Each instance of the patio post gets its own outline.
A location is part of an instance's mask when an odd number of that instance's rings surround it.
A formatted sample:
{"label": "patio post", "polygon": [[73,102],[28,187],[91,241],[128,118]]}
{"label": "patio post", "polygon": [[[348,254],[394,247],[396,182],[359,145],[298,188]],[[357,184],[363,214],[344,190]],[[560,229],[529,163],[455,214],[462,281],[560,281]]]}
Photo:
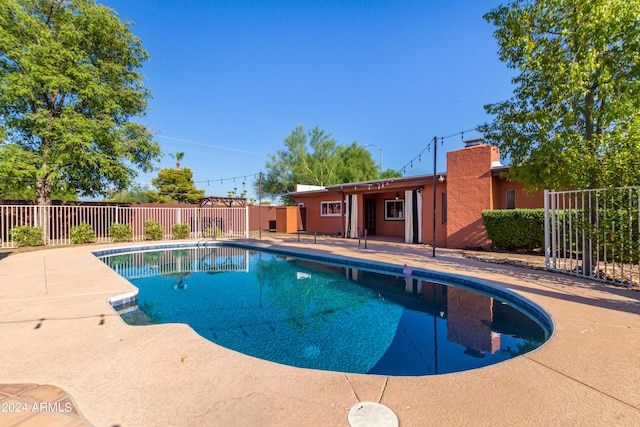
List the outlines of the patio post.
{"label": "patio post", "polygon": [[433,143],[434,147],[433,154],[434,161],[433,172],[433,181],[432,179],[433,187],[433,230],[432,253],[432,257],[435,257],[436,253],[436,212],[437,192],[436,187],[437,181],[436,177],[437,171],[437,137],[434,136]]}

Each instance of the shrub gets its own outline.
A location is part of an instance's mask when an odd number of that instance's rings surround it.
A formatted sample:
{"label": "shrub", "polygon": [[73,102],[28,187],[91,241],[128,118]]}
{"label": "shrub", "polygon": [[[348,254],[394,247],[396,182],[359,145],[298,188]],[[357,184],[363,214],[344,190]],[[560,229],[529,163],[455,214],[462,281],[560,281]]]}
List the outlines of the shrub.
{"label": "shrub", "polygon": [[109,229],[109,235],[114,242],[122,242],[131,241],[133,238],[133,233],[132,228],[126,224],[112,223]]}
{"label": "shrub", "polygon": [[145,239],[152,240],[162,240],[164,236],[164,229],[160,223],[149,218],[144,225],[144,233]]}
{"label": "shrub", "polygon": [[189,237],[190,235],[190,228],[188,224],[186,223],[176,223],[173,227],[172,232],[173,238],[176,239],[184,239]]}
{"label": "shrub", "polygon": [[95,235],[94,231],[90,225],[84,222],[79,225],[71,228],[70,233],[71,242],[74,244],[79,244],[90,243],[95,240]]}
{"label": "shrub", "polygon": [[10,236],[14,243],[17,247],[36,246],[40,246],[44,245],[43,236],[43,227],[16,226],[10,230]]}
{"label": "shrub", "polygon": [[483,223],[487,231],[488,237],[491,241],[494,248],[506,250],[526,249],[528,250],[544,248],[544,209],[511,209],[509,210],[489,210],[483,211],[482,215]]}
{"label": "shrub", "polygon": [[218,227],[214,226],[210,226],[205,229],[203,233],[203,237],[220,237],[222,236],[222,232]]}

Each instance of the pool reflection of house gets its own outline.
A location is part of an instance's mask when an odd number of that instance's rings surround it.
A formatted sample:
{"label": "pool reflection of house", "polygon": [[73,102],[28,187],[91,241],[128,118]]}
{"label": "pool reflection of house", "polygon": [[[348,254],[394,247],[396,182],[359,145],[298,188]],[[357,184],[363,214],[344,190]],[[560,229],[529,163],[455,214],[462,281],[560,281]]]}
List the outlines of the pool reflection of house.
{"label": "pool reflection of house", "polygon": [[419,298],[422,302],[423,306],[430,315],[447,320],[447,340],[466,347],[470,354],[480,356],[484,353],[494,353],[500,349],[500,333],[494,330],[493,325],[495,316],[494,309],[494,304],[499,304],[492,298],[488,296],[460,288],[447,286],[437,283],[410,278],[406,278],[406,292]]}
{"label": "pool reflection of house", "polygon": [[495,300],[484,295],[467,291],[460,288],[452,287],[448,289],[447,298],[448,326],[448,340],[463,345],[478,355],[487,352],[493,354],[500,348],[500,334],[492,330],[494,314],[493,308]]}
{"label": "pool reflection of house", "polygon": [[[492,297],[466,289],[411,277],[397,277],[391,280],[387,277],[361,269],[345,268],[344,273],[348,279],[362,283],[385,298],[404,307],[408,310],[427,314],[447,322],[447,340],[465,347],[475,355],[480,356],[484,353],[494,353],[499,350],[501,335],[522,336],[530,336],[535,331],[541,334],[531,337],[539,341],[544,341],[544,331],[536,326],[536,322],[525,314]],[[326,267],[340,271],[344,267]]]}
{"label": "pool reflection of house", "polygon": [[[306,231],[339,235],[349,238],[363,237],[365,232],[369,236],[378,236],[402,239],[408,243],[432,243],[434,206],[433,187],[434,175],[415,176],[335,185],[324,187],[299,187],[305,190],[291,193],[299,208],[298,228]],[[500,164],[498,149],[487,145],[477,144],[447,153],[448,171],[436,175],[435,220],[436,246],[453,248],[476,247],[489,247],[481,216],[483,210],[543,207],[543,196],[541,192],[530,196],[524,193],[522,184],[508,181],[499,176],[509,168]]]}

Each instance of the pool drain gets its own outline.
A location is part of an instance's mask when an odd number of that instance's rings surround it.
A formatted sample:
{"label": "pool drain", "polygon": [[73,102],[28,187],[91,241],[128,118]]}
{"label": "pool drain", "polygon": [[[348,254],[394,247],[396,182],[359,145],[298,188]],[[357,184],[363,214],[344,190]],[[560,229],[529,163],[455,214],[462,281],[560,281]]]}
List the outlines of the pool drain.
{"label": "pool drain", "polygon": [[393,411],[387,407],[381,404],[373,402],[360,402],[349,410],[348,417],[348,422],[351,427],[398,427],[399,423],[397,417]]}

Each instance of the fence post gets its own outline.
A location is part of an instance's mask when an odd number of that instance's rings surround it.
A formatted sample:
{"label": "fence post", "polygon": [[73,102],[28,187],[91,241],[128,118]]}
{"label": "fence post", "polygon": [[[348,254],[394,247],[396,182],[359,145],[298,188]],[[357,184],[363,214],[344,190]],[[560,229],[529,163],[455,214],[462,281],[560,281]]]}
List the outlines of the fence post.
{"label": "fence post", "polygon": [[557,254],[556,241],[556,223],[557,219],[556,210],[556,198],[555,191],[552,191],[550,195],[553,198],[550,200],[551,204],[550,208],[551,210],[550,220],[551,222],[550,226],[551,230],[551,255],[553,263],[553,269],[557,268],[556,258]]}
{"label": "fence post", "polygon": [[245,206],[245,238],[249,239],[248,238],[250,237],[249,228],[250,228],[249,221],[249,206]]}
{"label": "fence post", "polygon": [[545,253],[545,268],[549,270],[550,264],[550,246],[549,213],[549,205],[548,200],[549,194],[549,190],[545,188],[544,193],[544,231],[545,235],[544,239],[545,239],[544,243]]}

